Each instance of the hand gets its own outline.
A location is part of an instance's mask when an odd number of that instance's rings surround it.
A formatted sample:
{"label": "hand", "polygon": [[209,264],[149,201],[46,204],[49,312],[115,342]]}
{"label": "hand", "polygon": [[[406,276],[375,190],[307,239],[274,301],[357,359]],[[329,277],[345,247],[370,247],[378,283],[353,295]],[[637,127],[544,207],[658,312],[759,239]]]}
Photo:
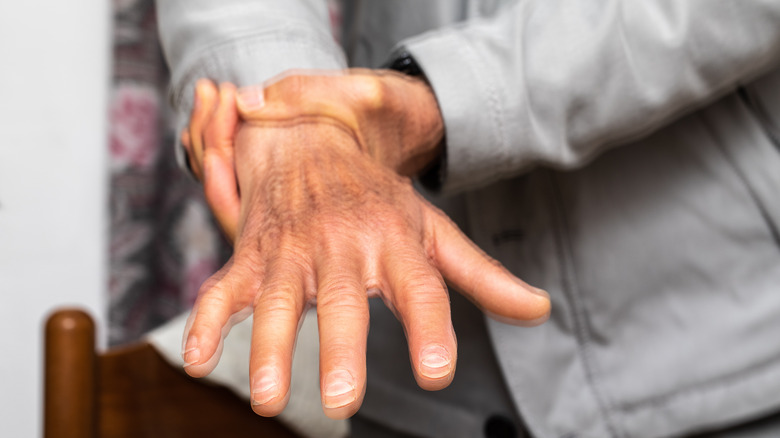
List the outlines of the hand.
{"label": "hand", "polygon": [[279,414],[287,402],[293,346],[298,324],[307,303],[316,303],[320,330],[320,370],[324,411],[334,419],[352,415],[360,405],[365,387],[365,346],[368,323],[367,295],[380,295],[406,328],[414,374],[421,388],[442,389],[452,380],[456,361],[456,343],[450,320],[448,295],[442,276],[488,313],[509,321],[531,324],[542,322],[549,313],[549,300],[544,292],[528,286],[482,253],[443,214],[428,204],[414,191],[409,180],[395,172],[415,161],[411,146],[435,144],[439,141],[416,117],[411,127],[381,128],[381,123],[408,123],[404,116],[381,117],[382,101],[398,97],[377,84],[362,84],[370,98],[354,99],[367,106],[355,114],[321,100],[301,103],[308,96],[317,96],[315,78],[289,78],[263,93],[265,104],[259,109],[258,99],[243,93],[238,105],[245,120],[235,137],[236,174],[241,193],[235,254],[231,262],[204,285],[198,299],[185,349],[188,374],[205,376],[215,364],[223,333],[231,317],[248,308],[254,313],[251,371],[254,410],[263,416]]}
{"label": "hand", "polygon": [[217,88],[210,80],[202,79],[196,83],[193,109],[188,128],[181,132],[181,141],[187,151],[189,165],[196,177],[203,183],[205,198],[227,238],[232,242],[236,237],[240,204],[234,165],[234,136],[241,123],[236,106],[236,87],[229,83],[223,83]]}
{"label": "hand", "polygon": [[[415,176],[421,171],[439,154],[443,132],[443,124],[435,98],[429,86],[421,80],[391,71],[353,69],[343,74],[329,74],[325,76],[282,76],[266,87],[255,86],[242,89],[242,117],[250,119],[283,119],[293,114],[303,117],[330,117],[341,122],[359,136],[366,153],[378,162],[402,175]],[[203,182],[205,197],[230,242],[235,239],[240,203],[233,162],[233,145],[235,133],[241,122],[236,106],[236,87],[229,83],[220,84],[218,89],[210,80],[202,79],[196,83],[194,105],[188,128],[182,131],[181,140],[188,152],[189,165],[196,177]]]}

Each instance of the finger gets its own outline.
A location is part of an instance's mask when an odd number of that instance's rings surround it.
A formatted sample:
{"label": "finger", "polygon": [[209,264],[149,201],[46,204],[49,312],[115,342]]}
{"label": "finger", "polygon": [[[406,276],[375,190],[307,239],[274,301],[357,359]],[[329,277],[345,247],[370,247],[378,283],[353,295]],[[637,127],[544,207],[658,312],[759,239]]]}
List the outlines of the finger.
{"label": "finger", "polygon": [[253,85],[251,86],[242,87],[237,93],[236,101],[238,110],[241,116],[246,120],[260,117],[260,113],[265,106],[265,99],[264,88],[260,85]]}
{"label": "finger", "polygon": [[189,169],[196,177],[196,178],[200,179],[199,175],[195,174],[195,161],[190,139],[189,128],[186,128],[181,130],[180,137],[180,141],[186,153],[186,157],[187,163]]}
{"label": "finger", "polygon": [[202,161],[204,149],[204,140],[203,136],[206,128],[218,103],[218,91],[215,85],[209,79],[199,79],[196,83],[193,107],[190,119],[189,128],[189,132],[193,170],[197,177],[202,180]]}
{"label": "finger", "polygon": [[378,75],[350,76],[350,81],[337,80],[343,72],[330,72],[335,74],[321,75],[289,74],[263,86],[257,85],[243,87],[238,91],[237,106],[241,117],[248,122],[260,122],[274,120],[283,120],[299,116],[329,117],[340,121],[356,131],[358,126],[358,115],[355,110],[357,100],[367,100],[365,96],[371,96],[374,103],[373,108],[377,108],[381,103],[382,88]]}
{"label": "finger", "polygon": [[240,202],[234,162],[234,140],[236,128],[239,122],[235,101],[236,88],[231,83],[220,84],[218,106],[204,134],[205,146],[203,157],[203,180],[205,197],[218,222],[229,239],[232,242],[236,237],[240,211]]}
{"label": "finger", "polygon": [[[233,84],[225,82],[218,86],[214,110],[203,132],[205,152],[211,150],[232,151],[235,131],[239,121],[238,111],[236,107],[236,88]],[[209,88],[214,86],[209,82]]]}
{"label": "finger", "polygon": [[294,254],[289,257],[279,259],[268,268],[269,275],[261,288],[261,292],[254,306],[252,344],[250,361],[251,383],[251,401],[254,412],[264,416],[272,416],[280,414],[288,402],[293,353],[295,346],[295,340],[305,305],[303,272],[299,264],[294,259]]}
{"label": "finger", "polygon": [[388,282],[391,294],[384,299],[391,300],[397,316],[404,327],[409,346],[410,358],[417,383],[422,388],[428,390],[437,390],[445,388],[452,381],[457,360],[457,344],[451,320],[449,295],[443,280],[438,272],[428,261],[420,244],[408,241],[404,246],[399,243],[388,248],[384,256],[384,275]]}
{"label": "finger", "polygon": [[188,129],[182,129],[181,133],[180,134],[180,141],[181,143],[184,147],[188,154],[191,154],[191,145],[190,140],[189,133]]}
{"label": "finger", "polygon": [[478,305],[484,312],[501,321],[517,325],[530,326],[540,324],[548,319],[550,311],[549,295],[544,291],[529,285],[513,275],[499,263],[487,255],[465,236],[448,217],[431,206],[425,208],[426,220],[426,234],[430,243],[429,254],[436,266],[448,281]]}
{"label": "finger", "polygon": [[260,273],[245,261],[232,261],[206,281],[200,289],[198,299],[190,317],[189,329],[185,330],[183,354],[185,371],[193,377],[202,377],[209,374],[217,364],[221,350],[222,342],[233,324],[238,322],[247,315],[246,309],[250,306],[254,292],[262,279]]}
{"label": "finger", "polygon": [[361,405],[365,391],[366,365],[366,346],[368,330],[369,315],[365,284],[362,277],[362,270],[352,249],[340,248],[336,250],[327,251],[325,256],[317,261],[317,312],[320,337],[320,369],[322,404],[325,415],[336,420],[351,417]]}

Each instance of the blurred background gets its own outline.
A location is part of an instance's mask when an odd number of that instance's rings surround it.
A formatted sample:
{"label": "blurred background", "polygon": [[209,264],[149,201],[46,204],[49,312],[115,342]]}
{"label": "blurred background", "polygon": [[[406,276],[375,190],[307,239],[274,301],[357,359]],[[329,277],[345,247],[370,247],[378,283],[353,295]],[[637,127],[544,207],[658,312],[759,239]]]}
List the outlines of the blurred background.
{"label": "blurred background", "polygon": [[76,306],[88,309],[98,322],[98,342],[102,347],[130,342],[189,307],[201,282],[222,264],[228,248],[216,229],[201,197],[199,187],[177,168],[173,158],[173,136],[166,97],[167,71],[157,42],[153,0],[7,1],[0,2],[0,251],[0,422],[3,436],[28,437],[41,436],[42,364],[42,333],[45,317],[57,306]]}

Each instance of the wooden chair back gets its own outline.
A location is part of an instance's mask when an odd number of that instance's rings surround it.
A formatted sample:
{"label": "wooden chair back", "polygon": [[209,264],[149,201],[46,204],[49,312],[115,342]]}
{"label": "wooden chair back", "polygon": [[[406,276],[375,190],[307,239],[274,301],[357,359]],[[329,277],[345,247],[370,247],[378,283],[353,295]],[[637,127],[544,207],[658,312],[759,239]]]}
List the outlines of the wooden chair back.
{"label": "wooden chair back", "polygon": [[255,437],[284,438],[297,436],[276,420],[258,416],[252,412],[249,405],[227,389],[195,380],[166,362],[150,344],[142,343],[98,353],[95,348],[95,324],[89,315],[78,309],[65,309],[53,313],[47,320],[45,329],[44,438],[99,438]]}

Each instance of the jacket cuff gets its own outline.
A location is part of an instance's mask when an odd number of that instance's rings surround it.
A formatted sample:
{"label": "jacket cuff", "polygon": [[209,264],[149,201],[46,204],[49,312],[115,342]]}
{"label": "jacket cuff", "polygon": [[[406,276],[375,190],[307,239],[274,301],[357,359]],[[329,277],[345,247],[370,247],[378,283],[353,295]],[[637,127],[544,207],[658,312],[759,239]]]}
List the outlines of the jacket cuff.
{"label": "jacket cuff", "polygon": [[446,153],[443,158],[440,180],[442,193],[454,193],[492,183],[507,172],[506,168],[511,156],[505,130],[502,123],[505,110],[500,107],[499,90],[499,77],[491,73],[489,61],[478,53],[461,34],[448,30],[437,31],[403,42],[399,50],[407,50],[421,67],[437,98],[445,125]]}
{"label": "jacket cuff", "polygon": [[198,55],[197,59],[185,60],[184,65],[191,65],[171,80],[172,85],[169,91],[169,98],[176,113],[176,143],[175,148],[178,165],[183,169],[188,169],[186,151],[179,141],[179,133],[188,125],[193,103],[195,83],[199,78],[208,78],[216,82],[231,82],[239,87],[267,82],[282,73],[291,70],[338,70],[346,68],[347,64],[343,54],[335,42],[307,36],[262,34],[256,36],[234,40],[212,47]]}

